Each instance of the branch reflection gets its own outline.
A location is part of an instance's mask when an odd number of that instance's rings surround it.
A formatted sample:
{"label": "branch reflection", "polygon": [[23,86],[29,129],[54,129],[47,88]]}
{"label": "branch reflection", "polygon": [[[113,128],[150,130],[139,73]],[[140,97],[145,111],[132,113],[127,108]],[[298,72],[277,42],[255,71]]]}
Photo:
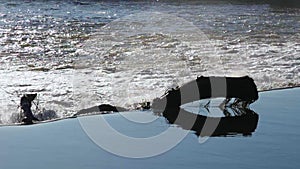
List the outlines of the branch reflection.
{"label": "branch reflection", "polygon": [[[195,131],[195,134],[202,137],[207,136],[231,136],[238,135],[249,136],[254,132],[257,127],[259,116],[256,112],[248,108],[236,107],[227,107],[223,110],[219,109],[223,113],[224,117],[211,117],[203,115],[205,112],[200,112],[201,114],[192,113],[180,108],[169,109],[165,110],[162,114],[167,120],[170,124],[174,124],[178,125],[184,129],[189,130]],[[211,132],[210,122],[215,122],[217,121],[218,123],[217,127]],[[210,108],[205,110],[210,114]],[[180,118],[177,116],[180,115]]]}

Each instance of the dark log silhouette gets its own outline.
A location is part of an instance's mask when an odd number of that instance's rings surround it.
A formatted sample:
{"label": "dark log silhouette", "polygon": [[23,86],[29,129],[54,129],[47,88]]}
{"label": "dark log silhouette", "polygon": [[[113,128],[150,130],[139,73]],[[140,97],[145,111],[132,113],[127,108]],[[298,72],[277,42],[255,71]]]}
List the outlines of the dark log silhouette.
{"label": "dark log silhouette", "polygon": [[164,108],[171,108],[178,107],[181,105],[191,102],[203,99],[206,99],[222,97],[227,99],[236,98],[240,102],[244,102],[244,105],[248,105],[252,103],[258,99],[258,93],[257,88],[252,78],[247,76],[243,77],[204,77],[202,76],[184,85],[179,88],[169,90],[164,97],[155,99],[153,101],[152,107],[154,111],[158,111],[163,112]]}
{"label": "dark log silhouette", "polygon": [[26,124],[33,124],[32,120],[39,121],[36,117],[35,118],[31,110],[32,102],[35,98],[36,98],[37,94],[24,94],[21,98],[20,105],[23,113],[25,117],[22,121]]}
{"label": "dark log silhouette", "polygon": [[91,107],[92,108],[83,109],[77,112],[75,116],[78,115],[93,113],[102,112],[101,114],[103,114],[111,112],[120,112],[129,110],[121,107],[118,107],[107,104],[100,104],[102,105]]}
{"label": "dark log silhouette", "polygon": [[183,104],[198,100],[204,99],[221,97],[228,98],[237,98],[243,101],[252,102],[256,101],[258,98],[258,93],[257,88],[252,78],[247,76],[241,77],[205,77],[201,76],[194,81],[192,81],[180,87],[181,94],[182,96],[181,100],[181,104]]}

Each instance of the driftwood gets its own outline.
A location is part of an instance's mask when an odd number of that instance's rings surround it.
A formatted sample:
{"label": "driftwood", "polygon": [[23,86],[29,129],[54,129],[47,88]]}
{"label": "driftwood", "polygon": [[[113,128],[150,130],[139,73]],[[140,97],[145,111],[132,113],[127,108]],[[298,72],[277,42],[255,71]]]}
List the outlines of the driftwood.
{"label": "driftwood", "polygon": [[160,98],[154,99],[152,106],[153,110],[162,112],[166,108],[175,108],[187,103],[203,99],[208,99],[221,97],[226,99],[224,103],[225,105],[231,100],[229,99],[235,98],[236,100],[234,104],[238,104],[241,103],[242,107],[246,107],[258,99],[258,93],[257,88],[252,78],[247,76],[243,77],[204,77],[202,76],[184,85],[179,88],[172,89],[168,91],[164,97]]}
{"label": "driftwood", "polygon": [[102,104],[98,106],[94,106],[86,109],[83,109],[79,111],[75,114],[75,116],[80,115],[89,114],[93,113],[102,112],[101,114],[104,114],[112,112],[120,112],[129,110],[121,107],[118,107],[107,104]]}
{"label": "driftwood", "polygon": [[22,121],[27,124],[30,124],[34,123],[32,122],[33,120],[38,121],[40,121],[35,117],[34,117],[31,110],[32,102],[35,98],[36,98],[37,94],[24,94],[21,98],[20,105],[23,113],[25,117]]}

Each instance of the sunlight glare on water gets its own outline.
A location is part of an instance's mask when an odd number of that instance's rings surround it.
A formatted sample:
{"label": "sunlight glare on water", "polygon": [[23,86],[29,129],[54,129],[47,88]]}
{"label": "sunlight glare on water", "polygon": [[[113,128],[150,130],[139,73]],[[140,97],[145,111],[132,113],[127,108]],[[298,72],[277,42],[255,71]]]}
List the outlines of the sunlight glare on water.
{"label": "sunlight glare on water", "polygon": [[[144,101],[150,101],[164,94],[165,90],[182,85],[200,75],[206,74],[223,76],[225,73],[222,69],[219,56],[216,53],[216,49],[214,45],[199,28],[184,19],[174,16],[157,12],[145,12],[131,15],[116,20],[106,25],[100,29],[84,44],[83,52],[88,56],[78,60],[78,65],[87,64],[93,71],[88,74],[81,75],[94,78],[94,83],[83,83],[83,85],[89,84],[91,89],[95,86],[99,86],[99,80],[106,87],[98,88],[99,93],[106,91],[105,99],[110,98],[111,104],[115,105],[128,107],[136,103],[140,103]],[[83,93],[87,92],[79,88]],[[75,73],[75,77],[80,75]],[[95,100],[91,98],[91,101]]]}

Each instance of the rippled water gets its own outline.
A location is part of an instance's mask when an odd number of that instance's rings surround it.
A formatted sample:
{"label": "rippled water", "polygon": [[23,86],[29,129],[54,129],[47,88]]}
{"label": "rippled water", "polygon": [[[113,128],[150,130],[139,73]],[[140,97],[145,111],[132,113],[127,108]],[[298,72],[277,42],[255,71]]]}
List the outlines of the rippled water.
{"label": "rippled water", "polygon": [[39,92],[39,111],[53,110],[61,117],[70,115],[80,109],[104,103],[130,107],[133,103],[149,100],[161,95],[169,87],[182,84],[201,75],[220,75],[235,76],[248,75],[254,78],[260,90],[300,85],[300,67],[300,10],[296,8],[274,8],[268,4],[246,3],[222,1],[186,1],[181,3],[166,1],[161,2],[153,1],[87,1],[83,2],[75,1],[1,1],[0,10],[0,98],[1,108],[0,115],[2,123],[9,123],[13,122],[14,113],[20,112],[17,107],[20,95],[27,92]]}

